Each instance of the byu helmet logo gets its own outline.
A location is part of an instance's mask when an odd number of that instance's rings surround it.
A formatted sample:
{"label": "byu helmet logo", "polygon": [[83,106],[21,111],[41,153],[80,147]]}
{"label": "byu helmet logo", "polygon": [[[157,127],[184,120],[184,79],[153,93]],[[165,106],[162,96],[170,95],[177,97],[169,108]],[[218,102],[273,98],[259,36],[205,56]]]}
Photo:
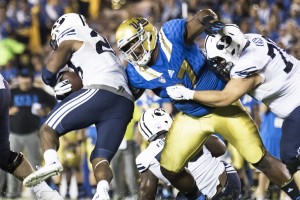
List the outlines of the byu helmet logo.
{"label": "byu helmet logo", "polygon": [[165,112],[163,109],[159,108],[154,110],[154,114],[157,116],[162,116],[166,113]]}
{"label": "byu helmet logo", "polygon": [[229,47],[230,43],[231,45],[232,39],[232,38],[228,36],[224,36],[217,42],[216,46],[218,50],[223,50],[225,48]]}

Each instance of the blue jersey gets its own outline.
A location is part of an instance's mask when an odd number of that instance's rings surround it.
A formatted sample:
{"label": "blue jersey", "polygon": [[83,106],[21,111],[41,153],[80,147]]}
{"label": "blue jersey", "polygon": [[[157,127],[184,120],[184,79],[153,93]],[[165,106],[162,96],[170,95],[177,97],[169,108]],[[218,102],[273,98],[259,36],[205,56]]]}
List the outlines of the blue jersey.
{"label": "blue jersey", "polygon": [[[160,30],[157,44],[159,49],[158,57],[155,63],[150,67],[145,67],[133,66],[132,64],[128,64],[126,70],[130,84],[135,88],[146,89],[151,89],[162,98],[170,98],[167,94],[166,87],[177,84],[181,84],[190,89],[199,90],[222,90],[224,87],[224,82],[208,69],[206,59],[204,55],[195,42],[193,45],[185,45],[184,40],[186,19],[174,19],[165,23]],[[192,101],[175,101],[174,104],[177,109],[191,116],[199,117],[210,113],[214,109]]]}

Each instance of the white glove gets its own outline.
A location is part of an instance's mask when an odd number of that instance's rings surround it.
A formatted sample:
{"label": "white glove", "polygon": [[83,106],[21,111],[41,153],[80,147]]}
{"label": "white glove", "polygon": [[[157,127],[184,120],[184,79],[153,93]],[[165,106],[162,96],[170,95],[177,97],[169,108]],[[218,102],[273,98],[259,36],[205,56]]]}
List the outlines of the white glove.
{"label": "white glove", "polygon": [[70,84],[69,80],[65,79],[67,80],[64,80],[60,82],[54,87],[54,91],[56,96],[59,95],[63,95],[71,91],[72,90],[71,86],[72,88],[71,82]]}
{"label": "white glove", "polygon": [[172,99],[177,100],[188,100],[193,99],[193,98],[195,91],[193,90],[191,90],[181,85],[176,85],[174,86],[170,86],[166,88],[167,93]]}

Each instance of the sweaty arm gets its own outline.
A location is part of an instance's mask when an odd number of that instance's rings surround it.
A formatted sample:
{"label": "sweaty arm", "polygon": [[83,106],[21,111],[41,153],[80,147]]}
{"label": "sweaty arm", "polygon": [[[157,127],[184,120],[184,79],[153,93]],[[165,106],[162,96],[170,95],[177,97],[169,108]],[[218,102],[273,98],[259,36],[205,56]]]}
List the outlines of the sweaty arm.
{"label": "sweaty arm", "polygon": [[[203,9],[199,11],[189,20],[188,20],[186,24],[185,39],[186,44],[192,44],[197,37],[204,31],[205,31],[205,24],[203,20],[203,19],[208,16],[212,17],[210,19],[217,21],[218,19],[217,15],[210,9]],[[210,23],[208,22],[207,22],[205,23]],[[209,28],[208,26],[207,28]]]}
{"label": "sweaty arm", "polygon": [[157,191],[158,179],[151,171],[152,170],[147,169],[147,170],[141,173],[140,179],[140,183],[138,195],[138,200],[155,200],[156,192]]}
{"label": "sweaty arm", "polygon": [[60,69],[64,67],[71,57],[73,53],[79,49],[83,42],[79,41],[71,40],[67,40],[62,42],[59,46],[51,55],[49,59],[46,64],[46,68],[43,69],[42,75],[43,81],[47,84],[53,87],[56,81],[56,74]]}
{"label": "sweaty arm", "polygon": [[195,91],[195,92],[192,99],[195,101],[208,106],[215,107],[222,107],[227,106],[231,104],[239,99],[245,94],[256,87],[261,81],[261,77],[258,75],[253,75],[253,76],[246,78],[235,78],[230,80],[226,85],[224,89],[220,91],[216,90],[200,91]]}

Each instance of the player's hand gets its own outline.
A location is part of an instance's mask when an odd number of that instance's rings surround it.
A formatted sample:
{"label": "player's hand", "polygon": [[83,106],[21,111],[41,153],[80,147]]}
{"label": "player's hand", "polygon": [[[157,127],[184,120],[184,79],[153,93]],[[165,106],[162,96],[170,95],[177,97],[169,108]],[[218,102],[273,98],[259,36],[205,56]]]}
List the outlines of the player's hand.
{"label": "player's hand", "polygon": [[209,15],[204,17],[203,16],[202,23],[204,27],[204,30],[207,35],[213,36],[223,29],[223,27],[226,25],[222,22],[217,20],[212,16]]}
{"label": "player's hand", "polygon": [[177,100],[188,100],[193,99],[193,98],[195,91],[193,90],[191,90],[181,85],[176,85],[174,86],[170,86],[166,88],[167,93],[172,99]]}
{"label": "player's hand", "polygon": [[72,88],[71,82],[70,84],[69,80],[65,79],[67,80],[64,80],[60,82],[54,87],[55,95],[58,96],[63,95],[71,91],[72,90],[71,86]]}

